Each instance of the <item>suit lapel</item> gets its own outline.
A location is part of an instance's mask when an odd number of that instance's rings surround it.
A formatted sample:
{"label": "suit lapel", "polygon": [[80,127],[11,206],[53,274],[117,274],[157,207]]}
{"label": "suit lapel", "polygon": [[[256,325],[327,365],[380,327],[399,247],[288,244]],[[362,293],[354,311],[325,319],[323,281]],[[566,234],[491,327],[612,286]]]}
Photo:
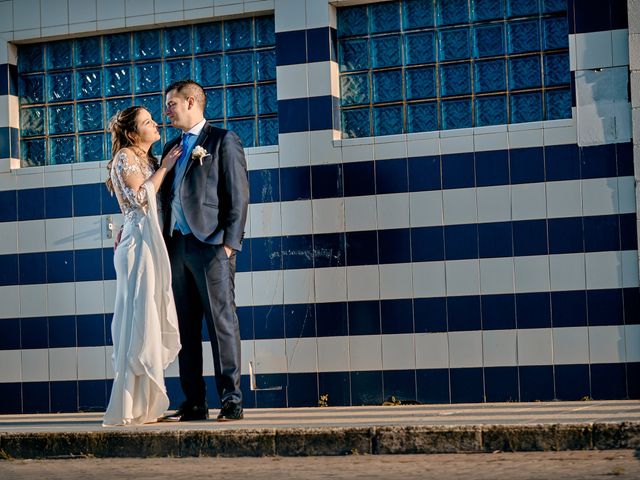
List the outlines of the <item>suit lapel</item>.
{"label": "suit lapel", "polygon": [[[202,145],[207,141],[211,129],[208,123],[205,123],[193,147],[192,152],[197,146]],[[189,158],[185,159],[188,163],[184,173],[183,179],[187,175],[188,171],[192,168],[193,161]]]}

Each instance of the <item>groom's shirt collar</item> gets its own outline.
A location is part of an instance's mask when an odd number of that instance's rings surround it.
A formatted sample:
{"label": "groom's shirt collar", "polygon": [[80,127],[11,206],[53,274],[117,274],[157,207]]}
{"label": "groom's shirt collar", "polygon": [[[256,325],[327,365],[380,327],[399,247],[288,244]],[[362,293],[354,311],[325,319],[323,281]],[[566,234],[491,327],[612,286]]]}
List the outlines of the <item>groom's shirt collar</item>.
{"label": "groom's shirt collar", "polygon": [[189,133],[194,135],[197,138],[200,134],[206,123],[206,119],[202,119],[202,120],[187,131],[184,133]]}

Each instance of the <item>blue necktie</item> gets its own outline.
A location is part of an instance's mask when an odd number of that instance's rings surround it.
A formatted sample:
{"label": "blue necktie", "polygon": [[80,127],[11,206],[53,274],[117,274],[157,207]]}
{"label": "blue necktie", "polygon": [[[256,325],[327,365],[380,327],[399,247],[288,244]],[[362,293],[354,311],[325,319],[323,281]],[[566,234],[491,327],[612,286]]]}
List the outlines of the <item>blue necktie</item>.
{"label": "blue necktie", "polygon": [[191,133],[186,132],[182,134],[181,146],[183,150],[177,162],[178,165],[182,165],[182,164],[187,157],[190,152],[191,148],[191,142],[194,135]]}

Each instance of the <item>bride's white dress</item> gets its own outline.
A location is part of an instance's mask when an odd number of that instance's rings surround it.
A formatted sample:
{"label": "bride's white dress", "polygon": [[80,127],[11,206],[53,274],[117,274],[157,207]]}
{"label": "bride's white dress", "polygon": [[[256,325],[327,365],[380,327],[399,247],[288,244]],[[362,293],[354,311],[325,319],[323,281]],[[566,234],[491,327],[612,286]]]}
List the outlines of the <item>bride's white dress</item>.
{"label": "bride's white dress", "polygon": [[[124,216],[122,236],[114,255],[114,262],[116,273],[116,297],[112,324],[114,380],[108,407],[103,420],[103,426],[138,424],[154,422],[169,408],[169,402],[164,381],[164,370],[177,356],[180,346],[177,318],[171,287],[171,274],[169,260],[160,229],[156,201],[156,194],[153,184],[147,180],[155,172],[147,160],[138,157],[128,150],[121,150],[115,157],[110,173],[115,193]],[[144,183],[136,190],[130,186],[144,179]]]}

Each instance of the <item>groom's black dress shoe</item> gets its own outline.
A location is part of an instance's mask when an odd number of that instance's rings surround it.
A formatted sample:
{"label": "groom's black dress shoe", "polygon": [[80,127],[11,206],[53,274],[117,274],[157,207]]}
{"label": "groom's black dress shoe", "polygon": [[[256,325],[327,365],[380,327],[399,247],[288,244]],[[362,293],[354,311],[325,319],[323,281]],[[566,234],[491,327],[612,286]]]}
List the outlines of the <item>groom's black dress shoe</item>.
{"label": "groom's black dress shoe", "polygon": [[223,405],[217,418],[218,421],[230,421],[239,420],[243,419],[243,410],[242,406],[236,403],[231,402],[227,402],[223,404]]}
{"label": "groom's black dress shoe", "polygon": [[175,413],[165,415],[157,421],[163,422],[176,422],[193,421],[206,420],[209,418],[208,409],[206,406],[186,406],[182,405]]}

